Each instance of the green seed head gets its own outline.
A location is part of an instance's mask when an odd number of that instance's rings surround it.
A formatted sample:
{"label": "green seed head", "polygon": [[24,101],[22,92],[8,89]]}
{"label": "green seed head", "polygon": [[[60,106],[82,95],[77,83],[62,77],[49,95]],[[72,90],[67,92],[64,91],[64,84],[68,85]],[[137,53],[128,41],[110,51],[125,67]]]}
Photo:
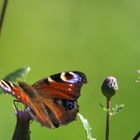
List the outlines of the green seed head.
{"label": "green seed head", "polygon": [[105,97],[110,98],[114,95],[115,95],[116,91],[118,90],[118,86],[116,78],[112,76],[108,76],[103,82],[102,87],[101,85],[101,90],[104,96],[107,96]]}

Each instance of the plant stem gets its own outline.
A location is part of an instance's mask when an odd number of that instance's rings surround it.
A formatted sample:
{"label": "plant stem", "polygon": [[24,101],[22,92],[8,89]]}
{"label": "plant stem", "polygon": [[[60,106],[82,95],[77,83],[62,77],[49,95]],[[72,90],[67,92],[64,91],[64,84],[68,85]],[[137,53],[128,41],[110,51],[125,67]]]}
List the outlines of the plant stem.
{"label": "plant stem", "polygon": [[134,140],[138,140],[139,137],[140,139],[140,130],[133,139]]}
{"label": "plant stem", "polygon": [[4,0],[3,3],[2,10],[0,14],[0,36],[1,34],[2,28],[4,20],[6,10],[8,2],[8,0]]}
{"label": "plant stem", "polygon": [[106,100],[106,106],[107,110],[106,119],[106,129],[105,140],[109,140],[109,131],[110,117],[110,109],[111,99],[107,97]]}
{"label": "plant stem", "polygon": [[31,117],[28,112],[24,111],[22,111],[18,110],[16,115],[17,119],[17,121],[14,133],[12,139],[13,140],[30,140],[30,122],[32,118]]}

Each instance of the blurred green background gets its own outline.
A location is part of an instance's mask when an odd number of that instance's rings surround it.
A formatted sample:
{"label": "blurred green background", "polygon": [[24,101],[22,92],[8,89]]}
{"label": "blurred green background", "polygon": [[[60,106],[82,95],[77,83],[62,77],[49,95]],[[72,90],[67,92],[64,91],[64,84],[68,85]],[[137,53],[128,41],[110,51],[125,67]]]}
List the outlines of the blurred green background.
{"label": "blurred green background", "polygon": [[[116,1],[92,0],[59,0],[61,1],[53,0],[15,0],[13,1],[9,1],[6,13],[2,34],[0,40],[0,74],[1,80],[6,74],[23,66],[28,65],[32,68],[31,72],[26,76],[26,82],[31,84],[43,77],[59,72],[69,70],[78,70],[83,72],[87,75],[88,83],[82,89],[81,97],[79,98],[80,112],[86,118],[87,118],[92,128],[93,135],[99,140],[103,140],[105,131],[105,119],[106,113],[100,108],[99,103],[105,104],[105,99],[102,95],[100,89],[103,80],[109,75],[115,76],[118,80],[119,90],[116,95],[112,98],[112,107],[116,104],[125,104],[124,110],[120,113],[112,117],[110,129],[110,140],[130,140],[137,132],[140,128],[140,102],[140,83],[136,83],[135,81],[139,75],[137,74],[136,70],[140,68],[140,1],[136,0],[120,0]],[[86,140],[85,132],[78,117],[77,121],[65,126],[52,130],[46,128],[42,128],[37,122],[33,122],[31,126],[31,136],[32,140],[60,140],[64,139],[71,140]],[[12,136],[16,120],[12,103],[13,97],[2,95],[0,97],[0,139],[10,140]],[[2,0],[0,0],[0,8],[2,5]]]}

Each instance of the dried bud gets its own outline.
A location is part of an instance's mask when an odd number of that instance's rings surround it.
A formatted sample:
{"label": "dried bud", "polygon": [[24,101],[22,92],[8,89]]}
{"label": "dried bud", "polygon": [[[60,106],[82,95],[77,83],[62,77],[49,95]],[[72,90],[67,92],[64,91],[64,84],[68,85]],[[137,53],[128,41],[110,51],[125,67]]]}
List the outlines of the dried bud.
{"label": "dried bud", "polygon": [[116,78],[111,76],[108,76],[103,82],[102,87],[101,85],[101,90],[104,96],[108,97],[106,98],[111,98],[116,92],[118,90],[118,86]]}

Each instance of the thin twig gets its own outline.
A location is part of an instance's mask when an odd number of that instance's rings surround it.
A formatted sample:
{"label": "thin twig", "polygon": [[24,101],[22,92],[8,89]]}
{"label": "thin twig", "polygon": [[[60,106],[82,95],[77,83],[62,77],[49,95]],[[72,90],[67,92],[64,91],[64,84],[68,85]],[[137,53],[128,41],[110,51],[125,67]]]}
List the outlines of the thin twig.
{"label": "thin twig", "polygon": [[0,34],[1,36],[2,28],[3,24],[6,10],[8,2],[8,0],[4,0],[3,3],[2,10],[0,14]]}
{"label": "thin twig", "polygon": [[111,101],[110,98],[107,98],[106,106],[107,110],[106,119],[106,129],[105,140],[109,140],[109,132],[110,118],[110,105]]}

